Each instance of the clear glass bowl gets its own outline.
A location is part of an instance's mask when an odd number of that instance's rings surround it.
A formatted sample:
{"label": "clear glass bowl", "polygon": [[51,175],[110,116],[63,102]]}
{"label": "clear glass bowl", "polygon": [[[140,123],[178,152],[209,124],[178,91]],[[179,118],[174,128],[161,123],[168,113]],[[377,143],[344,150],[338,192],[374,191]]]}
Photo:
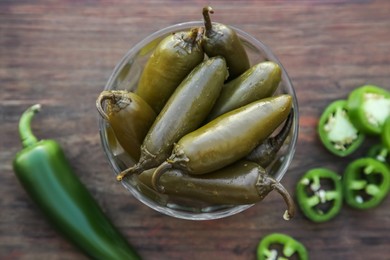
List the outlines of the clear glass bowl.
{"label": "clear glass bowl", "polygon": [[[137,175],[124,178],[122,182],[123,186],[137,199],[151,208],[161,213],[177,218],[193,220],[208,220],[221,218],[233,215],[243,211],[254,205],[207,205],[187,200],[179,201],[164,194],[158,193],[150,189],[139,183]],[[297,100],[293,86],[285,70],[280,62],[267,46],[247,33],[237,28],[232,27],[237,33],[245,47],[252,65],[268,60],[278,63],[282,70],[282,80],[275,94],[287,93],[293,97],[294,117],[294,122],[289,136],[277,156],[274,162],[266,171],[277,180],[280,181],[285,174],[293,158],[298,135],[298,105]],[[116,65],[104,89],[105,90],[116,90],[123,89],[131,91],[135,90],[143,68],[147,60],[159,42],[168,35],[175,32],[191,29],[191,28],[203,26],[203,22],[199,21],[193,21],[169,26],[150,35],[137,44],[127,52],[120,62]],[[103,148],[115,175],[131,166],[135,163],[123,150],[117,142],[109,125],[100,117],[99,122],[100,135]]]}

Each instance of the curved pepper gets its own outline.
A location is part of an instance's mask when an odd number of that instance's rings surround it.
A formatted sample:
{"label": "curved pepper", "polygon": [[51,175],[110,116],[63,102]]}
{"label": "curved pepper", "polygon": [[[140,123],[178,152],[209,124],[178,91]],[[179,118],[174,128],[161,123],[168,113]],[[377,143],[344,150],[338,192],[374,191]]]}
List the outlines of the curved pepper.
{"label": "curved pepper", "polygon": [[[263,200],[271,191],[276,190],[283,198],[287,206],[284,217],[287,221],[294,216],[295,209],[293,200],[283,185],[275,180],[266,173],[265,169],[255,163],[243,160],[241,160],[227,167],[208,174],[196,176],[187,174],[181,170],[173,169],[168,170],[161,178],[160,183],[160,188],[166,194],[172,196],[188,198],[199,201],[212,204],[231,205],[239,205],[256,203]],[[138,177],[140,182],[153,189],[152,177],[155,169],[150,169],[141,173]]]}
{"label": "curved pepper", "polygon": [[390,188],[390,168],[385,164],[372,158],[360,158],[351,162],[347,167],[343,176],[343,188],[345,201],[351,207],[359,209],[368,209],[377,206],[388,195]]}
{"label": "curved pepper", "polygon": [[[309,259],[307,250],[305,246],[300,242],[292,237],[288,235],[280,233],[273,233],[264,237],[260,242],[257,248],[257,260],[282,259],[286,259],[295,256],[297,257],[293,259],[304,260]],[[281,253],[277,249],[273,249],[273,247],[278,245],[282,247]]]}
{"label": "curved pepper", "polygon": [[98,204],[78,178],[71,168],[65,155],[58,143],[53,140],[38,140],[33,134],[30,127],[30,123],[34,115],[40,109],[40,105],[34,105],[25,111],[20,118],[19,127],[20,136],[24,149],[16,154],[13,164],[15,174],[30,197],[41,210],[54,227],[92,259],[141,259],[122,235],[104,214]]}
{"label": "curved pepper", "polygon": [[306,217],[314,222],[325,222],[335,217],[341,210],[343,200],[342,191],[342,184],[340,175],[330,170],[323,168],[316,168],[310,170],[303,175],[298,183],[296,188],[297,192],[297,198],[298,204],[303,213]]}
{"label": "curved pepper", "polygon": [[348,115],[347,104],[347,100],[336,100],[329,104],[325,109],[320,118],[317,129],[321,141],[327,150],[336,155],[343,157],[348,155],[354,152],[363,142],[366,136],[358,130],[351,121]]}
{"label": "curved pepper", "polygon": [[355,127],[364,133],[375,135],[380,135],[386,118],[390,116],[390,92],[384,89],[377,86],[371,85],[366,85],[355,89],[349,94],[347,107],[348,109],[348,114]]}

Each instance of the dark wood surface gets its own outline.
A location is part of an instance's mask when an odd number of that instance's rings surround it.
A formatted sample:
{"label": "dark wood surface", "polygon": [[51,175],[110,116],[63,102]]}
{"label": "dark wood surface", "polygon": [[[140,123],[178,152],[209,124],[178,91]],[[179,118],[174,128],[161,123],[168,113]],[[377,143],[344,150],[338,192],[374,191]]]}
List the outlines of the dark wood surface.
{"label": "dark wood surface", "polygon": [[[129,48],[149,34],[174,23],[201,19],[201,9],[208,1],[101,1],[47,0],[31,1],[1,0],[0,5],[0,248],[0,259],[86,259],[83,255],[54,231],[48,224],[20,186],[13,173],[12,160],[16,152],[21,149],[17,133],[17,120],[24,109],[35,103],[42,103],[43,111],[34,119],[33,128],[39,138],[55,138],[62,145],[75,170],[108,215],[145,259],[255,259],[257,244],[262,237],[273,232],[281,232],[294,236],[307,246],[311,259],[390,259],[390,197],[378,207],[368,211],[358,211],[344,206],[338,217],[327,223],[315,224],[305,219],[299,211],[294,219],[288,222],[280,218],[285,206],[277,194],[271,194],[263,202],[238,215],[215,221],[190,221],[175,219],[156,212],[137,201],[115,180],[101,147],[98,131],[95,99],[104,86],[115,64]],[[300,131],[296,154],[283,183],[293,195],[296,181],[307,170],[314,167],[327,167],[341,173],[349,161],[365,154],[365,149],[376,140],[371,139],[353,156],[341,159],[326,152],[319,142],[316,133],[316,125],[322,110],[331,101],[344,98],[355,87],[370,83],[390,89],[390,1],[307,0],[303,1],[212,1],[215,12],[213,20],[233,25],[253,35],[272,48],[289,73],[298,95],[300,118]]]}

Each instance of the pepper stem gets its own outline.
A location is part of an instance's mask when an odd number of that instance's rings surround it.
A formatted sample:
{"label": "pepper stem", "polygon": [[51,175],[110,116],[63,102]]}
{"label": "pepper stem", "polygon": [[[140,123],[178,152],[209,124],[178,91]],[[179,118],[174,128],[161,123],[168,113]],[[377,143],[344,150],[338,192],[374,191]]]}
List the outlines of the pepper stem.
{"label": "pepper stem", "polygon": [[24,112],[20,118],[19,123],[19,133],[20,139],[24,148],[31,146],[38,142],[38,140],[34,134],[32,133],[31,124],[32,118],[33,118],[35,114],[39,112],[41,108],[41,104],[35,104],[30,107]]}
{"label": "pepper stem", "polygon": [[295,207],[294,202],[291,196],[282,184],[276,181],[272,184],[272,188],[276,190],[283,198],[287,206],[287,209],[284,214],[283,217],[285,220],[290,220],[295,214]]}
{"label": "pepper stem", "polygon": [[137,163],[139,164],[135,164],[134,166],[127,169],[119,173],[116,177],[117,181],[122,181],[124,177],[128,175],[129,174],[137,174],[141,173],[144,169],[141,164]]}
{"label": "pepper stem", "polygon": [[206,34],[209,34],[212,30],[212,23],[210,18],[210,14],[214,13],[213,8],[209,6],[205,6],[202,13],[204,18],[204,22],[206,31]]}
{"label": "pepper stem", "polygon": [[108,91],[103,91],[98,97],[96,101],[96,107],[99,113],[105,120],[109,120],[109,118],[105,111],[104,111],[103,107],[103,103],[107,100],[113,100],[115,97],[115,93]]}
{"label": "pepper stem", "polygon": [[151,181],[152,181],[152,187],[157,191],[161,193],[164,193],[164,187],[159,184],[160,178],[165,172],[173,167],[172,163],[168,161],[166,161],[157,167],[153,173]]}

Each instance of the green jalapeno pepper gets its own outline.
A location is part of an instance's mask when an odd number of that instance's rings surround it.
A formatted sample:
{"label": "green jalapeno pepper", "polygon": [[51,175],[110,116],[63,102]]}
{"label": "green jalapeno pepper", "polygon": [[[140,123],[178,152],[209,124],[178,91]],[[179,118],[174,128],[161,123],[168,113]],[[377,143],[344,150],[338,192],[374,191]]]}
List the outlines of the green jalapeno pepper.
{"label": "green jalapeno pepper", "polygon": [[[284,199],[288,208],[284,216],[286,220],[292,218],[295,212],[294,203],[291,197],[285,188],[278,182],[268,175],[264,169],[255,163],[247,161],[238,161],[232,165],[208,174],[197,176],[189,175],[180,170],[175,169],[171,169],[161,177],[160,188],[166,194],[174,196],[183,197],[211,204],[234,205],[252,204],[263,200],[271,191],[276,190]],[[152,177],[155,169],[150,169],[141,173],[138,177],[141,182],[150,188],[153,188]]]}
{"label": "green jalapeno pepper", "polygon": [[15,174],[30,197],[36,204],[55,228],[91,258],[96,259],[141,259],[122,235],[104,214],[98,204],[73,171],[60,145],[55,140],[42,140],[38,141],[31,131],[30,123],[35,113],[40,109],[40,105],[34,105],[25,111],[20,118],[19,127],[20,136],[24,149],[16,154],[13,164]]}
{"label": "green jalapeno pepper", "polygon": [[346,100],[336,100],[329,104],[325,109],[320,118],[318,125],[318,133],[321,140],[326,149],[335,155],[343,157],[349,155],[354,152],[357,148],[361,146],[366,136],[356,128],[352,122],[349,116]]}
{"label": "green jalapeno pepper", "polygon": [[[292,237],[288,235],[280,233],[273,233],[264,237],[260,242],[257,248],[257,260],[265,260],[276,259],[280,260],[285,259],[292,259],[305,260],[309,259],[307,250],[305,246],[300,242]],[[283,248],[280,253],[277,248],[278,246]]]}
{"label": "green jalapeno pepper", "polygon": [[292,97],[287,94],[264,99],[226,113],[194,131],[182,137],[174,146],[173,151],[170,157],[156,169],[153,178],[153,184],[158,190],[158,180],[163,173],[168,169],[172,168],[179,168],[190,174],[205,174],[222,168],[248,155],[255,147],[266,139],[287,117],[290,112],[292,104]]}
{"label": "green jalapeno pepper", "polygon": [[390,150],[390,115],[385,122],[383,126],[383,127],[381,135],[381,140],[384,146],[389,150]]}
{"label": "green jalapeno pepper", "polygon": [[146,169],[157,166],[167,159],[170,154],[175,143],[183,136],[199,127],[210,111],[221,91],[223,83],[227,76],[227,70],[225,60],[221,57],[213,57],[199,64],[186,78],[175,91],[161,112],[158,116],[147,134],[141,147],[141,156],[139,162],[134,166],[124,171],[117,175],[117,179],[120,180],[127,174],[132,173],[139,173]]}
{"label": "green jalapeno pepper", "polygon": [[381,144],[372,145],[374,146],[370,147],[367,153],[367,156],[371,158],[373,158],[384,163],[386,163],[390,165],[390,149],[385,146],[384,144],[380,143]]}
{"label": "green jalapeno pepper", "polygon": [[349,94],[347,108],[348,106],[348,114],[351,120],[357,129],[364,133],[374,135],[380,135],[386,118],[390,116],[390,92],[384,89],[377,86],[371,85],[365,85],[355,89]]}
{"label": "green jalapeno pepper", "polygon": [[229,72],[229,80],[233,79],[240,75],[250,68],[250,62],[244,47],[240,39],[234,30],[228,26],[223,24],[217,23],[212,23],[210,19],[209,13],[213,13],[213,9],[209,6],[203,7],[203,14],[205,26],[205,31],[203,36],[202,45],[205,52],[209,57],[220,56],[224,57],[226,61]]}
{"label": "green jalapeno pepper", "polygon": [[272,96],[281,81],[281,70],[278,64],[270,61],[259,63],[246,70],[243,74],[225,84],[221,92],[221,93],[208,117],[208,122],[220,115],[260,99]]}
{"label": "green jalapeno pepper", "polygon": [[254,149],[250,154],[246,156],[246,160],[252,161],[260,165],[261,167],[266,168],[273,162],[276,157],[276,155],[283,145],[285,141],[289,135],[294,119],[294,109],[292,109],[286,120],[281,130],[274,136],[268,138]]}
{"label": "green jalapeno pepper", "polygon": [[347,166],[343,176],[343,188],[345,201],[350,206],[357,209],[368,209],[376,206],[381,203],[388,193],[390,188],[390,171],[388,166],[381,162],[372,158],[360,158],[353,161]]}
{"label": "green jalapeno pepper", "polygon": [[148,103],[155,111],[158,114],[174,91],[189,73],[200,63],[204,60],[204,52],[200,45],[203,32],[202,28],[195,28],[190,31],[179,32],[169,35],[160,42],[148,60],[141,75],[136,91],[136,93]]}
{"label": "green jalapeno pepper", "polygon": [[[119,143],[132,159],[138,162],[140,155],[140,147],[149,129],[153,123],[156,117],[156,114],[152,108],[140,97],[134,93],[122,90],[112,90],[110,91],[103,91],[98,97],[96,101],[96,106],[99,113],[110,125],[115,136]],[[103,102],[107,102],[106,113],[103,107]]]}
{"label": "green jalapeno pepper", "polygon": [[343,201],[341,176],[338,174],[328,169],[322,168],[316,168],[308,171],[303,175],[297,184],[296,190],[297,192],[297,198],[298,204],[303,214],[309,219],[314,222],[323,222],[328,221],[336,216],[340,212]]}

